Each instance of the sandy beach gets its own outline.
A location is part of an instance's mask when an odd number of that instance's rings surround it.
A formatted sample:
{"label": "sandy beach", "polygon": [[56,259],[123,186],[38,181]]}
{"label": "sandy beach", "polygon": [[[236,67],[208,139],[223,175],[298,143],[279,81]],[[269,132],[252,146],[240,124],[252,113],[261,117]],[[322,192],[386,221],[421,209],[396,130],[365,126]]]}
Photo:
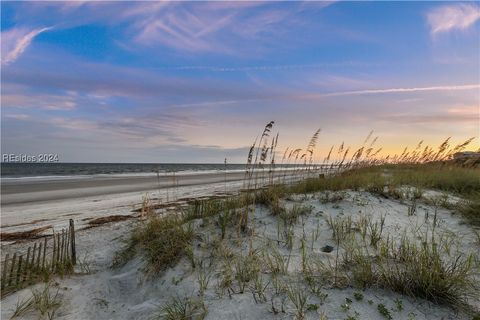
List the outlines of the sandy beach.
{"label": "sandy beach", "polygon": [[[2,209],[1,226],[2,232],[17,232],[47,226],[58,229],[67,225],[69,219],[74,219],[80,229],[89,219],[113,215],[132,215],[134,210],[142,205],[143,198],[147,195],[156,202],[175,202],[179,199],[200,196],[211,196],[225,191],[225,173],[203,173],[186,175],[177,175],[174,183],[173,177],[162,177],[159,181],[156,176],[148,176],[73,178],[66,180],[21,181],[21,180],[2,182]],[[241,188],[242,173],[227,174],[227,191],[232,192]]]}
{"label": "sandy beach", "polygon": [[163,175],[158,177],[153,174],[146,176],[125,175],[127,177],[105,175],[88,177],[71,177],[68,179],[39,179],[36,181],[32,179],[26,180],[19,179],[3,180],[1,184],[1,204],[4,208],[9,205],[14,204],[35,202],[54,201],[96,196],[100,196],[130,192],[142,192],[177,186],[179,187],[203,184],[203,185],[215,183],[237,181],[241,180],[244,176],[244,172],[215,172],[205,173],[199,172],[197,173],[171,175],[167,176]]}
{"label": "sandy beach", "polygon": [[[55,279],[62,304],[54,316],[58,319],[149,319],[160,317],[160,306],[169,303],[174,296],[199,296],[198,270],[191,267],[188,259],[182,258],[179,264],[154,278],[144,273],[144,259],[137,257],[120,268],[112,268],[112,260],[128,238],[135,221],[125,221],[80,231],[77,236],[77,246],[81,263],[76,266],[76,274],[62,279]],[[374,220],[386,215],[385,230],[399,239],[398,230],[414,226],[420,230],[429,228],[424,215],[433,211],[433,207],[422,204],[418,215],[411,217],[405,215],[409,205],[361,192],[346,191],[338,193],[321,193],[311,194],[306,198],[300,195],[285,201],[287,207],[299,205],[311,207],[313,212],[303,223],[295,226],[296,233],[319,234],[309,257],[331,264],[334,260],[334,255],[322,252],[323,245],[334,245],[325,217],[332,216],[338,219],[351,216],[356,219],[367,212]],[[309,294],[309,304],[321,306],[319,310],[308,311],[305,319],[318,319],[319,315],[328,314],[328,319],[344,319],[345,315],[354,314],[360,319],[384,319],[375,308],[378,304],[387,306],[396,319],[470,319],[468,315],[456,312],[449,308],[433,304],[423,299],[408,297],[388,290],[370,289],[362,291],[361,301],[353,298],[359,291],[349,287],[342,289],[325,287],[320,295]],[[208,313],[206,319],[292,319],[295,315],[295,307],[271,292],[273,302],[259,303],[249,289],[243,295],[237,292],[229,297],[226,293],[220,294],[217,287],[221,281],[211,273],[208,288],[201,295]],[[468,251],[475,247],[475,236],[470,226],[461,223],[461,219],[444,208],[438,212],[442,224],[437,233],[462,234],[452,245],[453,250]],[[267,248],[278,232],[275,220],[264,206],[258,206],[252,222],[258,232],[254,245]],[[18,303],[28,298],[32,289],[41,291],[42,283],[5,297],[2,301],[1,319],[10,318]],[[278,250],[286,257],[292,255],[285,277],[296,279],[301,273],[302,267],[301,253],[296,248],[294,254],[282,245]],[[211,224],[206,224],[201,219],[194,221],[199,235],[202,239],[216,228]],[[198,246],[194,253],[200,260],[208,257],[211,244],[203,244],[203,240],[197,240]],[[199,195],[206,194],[205,186],[199,187],[191,186],[182,194]],[[22,249],[23,243],[4,246],[2,254]],[[132,193],[116,196],[129,198],[132,204],[141,194]],[[112,212],[128,212],[128,205],[109,208]],[[99,201],[105,205],[119,200],[110,195]],[[212,184],[207,190],[214,192],[222,188],[222,184]],[[92,206],[90,214],[100,214],[108,211],[106,207],[98,212]],[[324,202],[325,197],[338,197],[337,202]],[[36,314],[25,314],[21,319],[36,319]],[[270,308],[286,308],[276,315]],[[438,192],[431,191],[425,196],[438,197]],[[300,247],[300,239],[295,239],[294,248]],[[346,302],[349,310],[343,310],[339,306]],[[340,256],[347,251],[342,247]],[[398,300],[403,304],[398,309]],[[68,202],[62,202],[66,208]],[[234,182],[228,185],[233,188]],[[451,201],[459,200],[453,197]]]}
{"label": "sandy beach", "polygon": [[[67,225],[69,219],[74,219],[80,228],[90,219],[114,215],[134,215],[134,210],[140,208],[145,197],[156,203],[171,204],[185,204],[188,199],[200,197],[221,196],[226,192],[230,194],[238,192],[243,186],[244,172],[204,172],[162,175],[158,177],[154,174],[144,175],[137,175],[111,176],[103,175],[88,177],[70,177],[66,179],[53,178],[47,179],[3,179],[1,183],[1,232],[16,232],[48,226],[59,229]],[[284,179],[283,172],[278,171],[275,179]],[[260,182],[262,174],[258,175]],[[288,179],[296,179],[295,176]]]}

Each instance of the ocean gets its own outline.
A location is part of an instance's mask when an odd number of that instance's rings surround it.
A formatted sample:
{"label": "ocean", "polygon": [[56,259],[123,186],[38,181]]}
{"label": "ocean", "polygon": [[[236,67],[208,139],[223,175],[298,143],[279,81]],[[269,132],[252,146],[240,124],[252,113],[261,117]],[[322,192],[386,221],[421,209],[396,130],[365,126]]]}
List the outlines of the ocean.
{"label": "ocean", "polygon": [[245,169],[245,164],[201,164],[147,163],[1,163],[1,178],[42,177],[57,177],[80,176],[103,175],[155,175],[156,173],[181,172],[218,171],[236,171]]}

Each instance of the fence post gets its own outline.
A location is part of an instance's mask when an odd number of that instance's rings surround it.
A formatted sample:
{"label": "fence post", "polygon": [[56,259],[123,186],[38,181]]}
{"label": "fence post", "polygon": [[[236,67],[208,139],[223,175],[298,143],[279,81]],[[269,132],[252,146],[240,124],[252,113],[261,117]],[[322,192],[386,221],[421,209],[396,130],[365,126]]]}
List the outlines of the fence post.
{"label": "fence post", "polygon": [[28,269],[29,265],[29,261],[30,263],[29,259],[30,255],[31,247],[28,247],[26,260],[25,261],[25,265]]}
{"label": "fence post", "polygon": [[17,270],[16,279],[16,285],[19,285],[20,284],[21,276],[22,261],[23,257],[21,254],[19,257],[19,261]]}
{"label": "fence post", "polygon": [[30,255],[31,247],[28,247],[27,254],[27,256],[25,260],[25,264],[24,271],[25,271],[22,280],[23,278],[22,283],[29,280],[28,279],[30,274],[30,263],[29,259]]}
{"label": "fence post", "polygon": [[34,279],[35,267],[35,257],[37,248],[37,244],[35,241],[33,248],[32,254],[32,258],[30,264],[29,279],[29,283],[32,282],[33,277]]}
{"label": "fence post", "polygon": [[65,231],[66,230],[62,229],[61,238],[61,244],[59,254],[60,260],[59,260],[61,265],[63,266],[64,264],[64,254],[65,236]]}
{"label": "fence post", "polygon": [[9,276],[8,285],[9,286],[11,285],[15,266],[16,258],[17,254],[15,252],[12,259],[12,263]]}
{"label": "fence post", "polygon": [[37,248],[37,243],[35,242],[34,244],[32,257],[31,266],[32,270],[35,266],[35,256]]}
{"label": "fence post", "polygon": [[40,262],[42,250],[42,245],[44,244],[40,243],[39,246],[37,257],[37,261],[36,265],[37,273],[40,269]]}
{"label": "fence post", "polygon": [[57,251],[55,264],[56,262],[57,266],[55,267],[58,267],[58,263],[60,260],[60,244],[61,246],[60,239],[60,233],[57,233],[56,237],[57,243]]}
{"label": "fence post", "polygon": [[43,251],[42,265],[42,269],[46,268],[45,267],[46,252],[47,248],[47,243],[48,239],[46,236],[45,239]]}
{"label": "fence post", "polygon": [[70,228],[68,228],[66,229],[65,238],[64,257],[65,261],[71,262],[71,255],[69,255],[69,246],[70,232]]}
{"label": "fence post", "polygon": [[52,272],[56,271],[55,270],[56,260],[55,261],[56,249],[56,235],[57,234],[53,233],[53,244],[52,259],[52,263],[51,268],[52,266]]}
{"label": "fence post", "polygon": [[75,239],[75,235],[74,220],[72,219],[71,218],[69,222],[70,224],[70,234],[71,240],[70,238],[71,252],[72,264],[75,265],[76,263],[76,256]]}
{"label": "fence post", "polygon": [[3,272],[2,276],[1,289],[3,290],[5,287],[6,278],[7,274],[8,262],[9,255],[7,252],[5,259],[3,267]]}

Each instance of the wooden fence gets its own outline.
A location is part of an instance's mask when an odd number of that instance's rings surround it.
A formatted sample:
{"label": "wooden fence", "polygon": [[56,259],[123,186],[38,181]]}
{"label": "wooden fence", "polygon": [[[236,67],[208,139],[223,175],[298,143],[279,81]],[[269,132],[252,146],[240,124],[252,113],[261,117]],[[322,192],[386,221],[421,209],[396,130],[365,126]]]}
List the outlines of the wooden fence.
{"label": "wooden fence", "polygon": [[7,253],[2,264],[1,283],[1,296],[46,279],[53,274],[65,274],[72,270],[76,263],[75,232],[74,221],[70,218],[69,227],[58,232],[46,237],[41,241],[35,242],[33,246],[29,246],[26,251],[15,253],[11,256]]}

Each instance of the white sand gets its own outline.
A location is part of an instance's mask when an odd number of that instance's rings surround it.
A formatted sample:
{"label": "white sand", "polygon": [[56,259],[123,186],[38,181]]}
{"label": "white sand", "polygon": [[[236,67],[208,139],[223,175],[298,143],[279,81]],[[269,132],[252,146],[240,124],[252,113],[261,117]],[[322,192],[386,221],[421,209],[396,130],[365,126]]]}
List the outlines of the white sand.
{"label": "white sand", "polygon": [[[158,315],[161,306],[174,296],[196,296],[198,291],[197,271],[192,269],[186,258],[182,259],[178,265],[157,277],[146,277],[142,269],[144,264],[139,256],[120,268],[111,269],[110,265],[115,252],[122,246],[122,242],[135,222],[127,221],[78,232],[77,240],[78,256],[91,262],[92,274],[71,276],[57,281],[62,303],[57,315],[59,319],[151,319]],[[380,198],[364,192],[344,192],[345,198],[337,203],[321,203],[322,194],[309,195],[306,200],[300,195],[285,203],[289,207],[295,202],[313,206],[313,211],[304,221],[305,232],[309,234],[319,227],[320,233],[311,255],[326,261],[333,261],[335,255],[320,252],[320,248],[327,244],[335,245],[331,238],[331,232],[326,222],[326,216],[352,215],[355,219],[360,214],[370,214],[375,218],[385,215],[386,234],[399,236],[405,228],[426,228],[432,222],[425,223],[425,212],[432,216],[434,208],[420,203],[416,216],[407,216],[408,205],[392,200]],[[363,292],[363,301],[354,301],[353,296],[354,288],[340,289],[323,288],[322,292],[329,295],[322,304],[316,295],[310,295],[307,303],[320,304],[319,310],[307,312],[307,319],[319,319],[319,312],[324,312],[328,319],[344,319],[348,316],[355,316],[359,319],[384,319],[377,310],[377,305],[382,302],[391,312],[393,319],[471,319],[466,314],[458,313],[447,307],[439,306],[424,300],[407,297],[387,290],[369,289]],[[291,319],[294,315],[293,305],[286,300],[286,312],[275,315],[271,312],[270,298],[273,290],[270,286],[267,290],[268,302],[255,304],[252,293],[247,289],[244,294],[233,294],[231,300],[227,295],[219,296],[215,289],[219,277],[214,274],[203,297],[208,310],[207,319]],[[460,217],[454,215],[448,210],[440,208],[437,213],[440,223],[437,233],[448,232],[456,236],[452,249],[461,252],[478,252],[478,244],[472,227],[463,223]],[[69,209],[86,217],[99,214],[89,211],[101,209],[103,213],[111,209],[112,213],[127,212],[141,194],[132,195],[121,199],[106,198],[93,204],[85,200],[81,208]],[[262,207],[257,207],[254,222],[257,237],[253,245],[258,246],[265,243],[267,238],[277,239],[277,221]],[[9,319],[18,301],[30,295],[30,287],[2,299],[1,319]],[[289,270],[292,279],[300,272],[300,258],[297,250],[293,255]],[[211,232],[212,224],[207,223],[196,230],[203,238]],[[302,222],[296,226],[294,249],[299,247],[298,235],[302,233]],[[199,247],[195,252],[196,257],[208,255],[210,248]],[[353,300],[348,311],[343,311],[340,306],[347,297]],[[401,299],[403,306],[403,311],[394,311],[396,299]],[[205,194],[205,189],[189,189],[190,194]],[[57,211],[68,209],[68,204],[58,204]],[[26,314],[25,319],[37,319],[37,314]],[[479,301],[472,301],[473,307],[480,308]],[[288,255],[288,250],[280,245],[281,252]],[[373,305],[368,304],[368,300],[373,300]],[[280,304],[279,299],[274,302]]]}

